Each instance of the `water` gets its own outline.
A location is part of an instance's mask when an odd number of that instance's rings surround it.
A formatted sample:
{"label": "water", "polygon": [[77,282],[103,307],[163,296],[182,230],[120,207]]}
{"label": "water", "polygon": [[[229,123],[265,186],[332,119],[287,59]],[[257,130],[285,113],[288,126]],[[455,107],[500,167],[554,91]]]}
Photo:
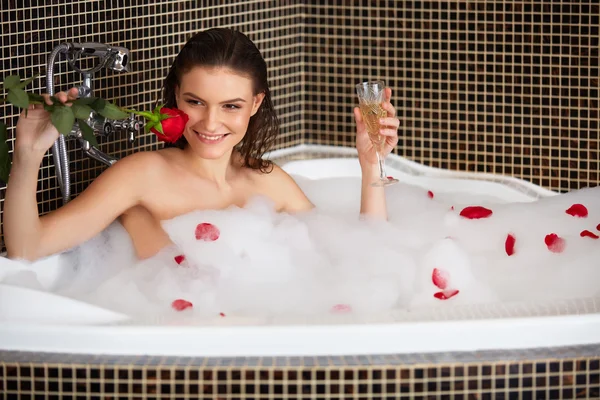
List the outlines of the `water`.
{"label": "water", "polygon": [[[130,315],[141,322],[151,320],[177,324],[183,321],[212,321],[233,316],[239,317],[355,315],[359,318],[388,310],[414,310],[470,304],[568,299],[600,296],[600,271],[597,261],[600,257],[600,239],[579,236],[583,229],[600,235],[600,188],[585,189],[531,203],[504,204],[498,198],[460,193],[433,193],[422,187],[400,184],[387,188],[389,222],[359,220],[360,178],[333,178],[313,181],[297,178],[298,183],[318,209],[297,215],[275,214],[268,199],[256,198],[247,207],[216,211],[198,211],[162,223],[176,245],[165,249],[151,259],[135,263],[130,238],[118,223],[83,245],[61,256],[61,262],[67,266],[52,291]],[[483,206],[493,212],[488,218],[468,219],[458,215],[466,206]],[[552,252],[544,239],[553,232],[565,242],[563,252]],[[11,276],[11,283],[35,287],[35,278],[30,275]],[[589,214],[583,218],[565,213],[574,204],[584,204]],[[515,240],[511,256],[507,254],[506,240],[509,233]]]}

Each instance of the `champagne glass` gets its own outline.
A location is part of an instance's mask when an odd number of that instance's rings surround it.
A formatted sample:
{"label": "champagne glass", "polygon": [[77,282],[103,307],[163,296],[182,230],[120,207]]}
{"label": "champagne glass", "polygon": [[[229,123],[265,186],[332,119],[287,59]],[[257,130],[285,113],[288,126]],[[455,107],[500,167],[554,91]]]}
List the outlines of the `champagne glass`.
{"label": "champagne glass", "polygon": [[387,111],[382,107],[385,85],[383,81],[368,81],[356,85],[356,90],[359,102],[359,106],[367,131],[370,140],[376,151],[379,168],[379,179],[371,184],[371,186],[381,187],[397,183],[398,179],[388,178],[385,171],[385,158],[383,154],[386,137],[379,134],[380,128],[379,119],[387,117]]}

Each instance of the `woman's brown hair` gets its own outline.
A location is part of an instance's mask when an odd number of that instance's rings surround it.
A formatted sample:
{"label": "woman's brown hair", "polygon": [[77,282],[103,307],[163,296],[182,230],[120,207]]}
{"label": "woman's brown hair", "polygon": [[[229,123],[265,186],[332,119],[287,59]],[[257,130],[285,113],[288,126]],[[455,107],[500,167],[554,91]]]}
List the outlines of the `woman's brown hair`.
{"label": "woman's brown hair", "polygon": [[[258,110],[250,119],[247,132],[244,138],[237,147],[243,158],[244,166],[264,172],[270,172],[272,165],[270,161],[262,159],[263,155],[271,148],[279,132],[279,122],[272,103],[267,78],[267,69],[266,64],[260,52],[251,40],[241,32],[226,28],[213,28],[194,35],[185,45],[176,57],[164,82],[163,89],[163,100],[166,107],[177,107],[175,93],[176,89],[180,84],[182,75],[196,67],[223,67],[250,78],[253,83],[253,95],[264,93],[264,98]],[[188,143],[183,135],[173,146],[182,148]]]}

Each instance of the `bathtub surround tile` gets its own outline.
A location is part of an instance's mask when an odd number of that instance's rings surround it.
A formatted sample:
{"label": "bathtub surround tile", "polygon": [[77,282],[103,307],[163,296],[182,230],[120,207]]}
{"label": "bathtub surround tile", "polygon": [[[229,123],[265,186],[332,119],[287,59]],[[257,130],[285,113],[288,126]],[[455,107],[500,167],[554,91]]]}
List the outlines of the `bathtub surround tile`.
{"label": "bathtub surround tile", "polygon": [[[63,394],[76,388],[79,394],[90,396],[117,394],[160,393],[164,395],[203,394],[212,398],[216,395],[251,395],[253,399],[259,395],[268,396],[302,393],[306,396],[330,393],[330,398],[349,399],[380,394],[413,396],[417,394],[430,397],[477,394],[485,398],[492,398],[500,392],[512,398],[531,398],[535,392],[538,398],[595,398],[599,396],[600,347],[596,345],[550,349],[535,349],[516,351],[494,351],[467,353],[326,357],[291,357],[206,359],[173,357],[123,357],[75,355],[39,353],[32,357],[32,353],[14,352],[0,352],[0,387],[8,396],[23,394]],[[290,367],[279,367],[280,361]]]}
{"label": "bathtub surround tile", "polygon": [[[56,364],[101,364],[105,365],[120,364],[129,364],[141,366],[173,366],[231,367],[235,366],[262,367],[268,368],[289,366],[294,367],[306,366],[315,367],[341,366],[388,365],[433,364],[446,363],[493,362],[511,359],[516,361],[553,359],[579,359],[588,357],[595,358],[600,357],[600,344],[592,345],[545,348],[537,348],[518,350],[489,350],[473,352],[430,353],[365,355],[327,356],[312,357],[308,356],[288,357],[179,357],[90,355],[78,354],[11,351],[0,350],[0,362],[11,363],[19,363],[24,362]],[[589,365],[596,370],[600,368],[597,360],[590,360]]]}

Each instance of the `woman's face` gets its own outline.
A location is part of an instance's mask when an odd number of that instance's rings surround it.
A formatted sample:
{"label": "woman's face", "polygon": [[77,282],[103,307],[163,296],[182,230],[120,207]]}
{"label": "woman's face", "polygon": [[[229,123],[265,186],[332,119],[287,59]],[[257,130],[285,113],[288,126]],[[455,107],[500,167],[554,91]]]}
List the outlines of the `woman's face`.
{"label": "woman's face", "polygon": [[253,95],[251,79],[224,68],[215,68],[195,67],[181,77],[181,85],[175,90],[177,107],[189,116],[189,120],[184,131],[184,135],[192,150],[202,158],[211,159],[218,159],[225,155],[229,156],[231,151],[245,136],[250,119],[257,111],[264,97],[264,93]]}

